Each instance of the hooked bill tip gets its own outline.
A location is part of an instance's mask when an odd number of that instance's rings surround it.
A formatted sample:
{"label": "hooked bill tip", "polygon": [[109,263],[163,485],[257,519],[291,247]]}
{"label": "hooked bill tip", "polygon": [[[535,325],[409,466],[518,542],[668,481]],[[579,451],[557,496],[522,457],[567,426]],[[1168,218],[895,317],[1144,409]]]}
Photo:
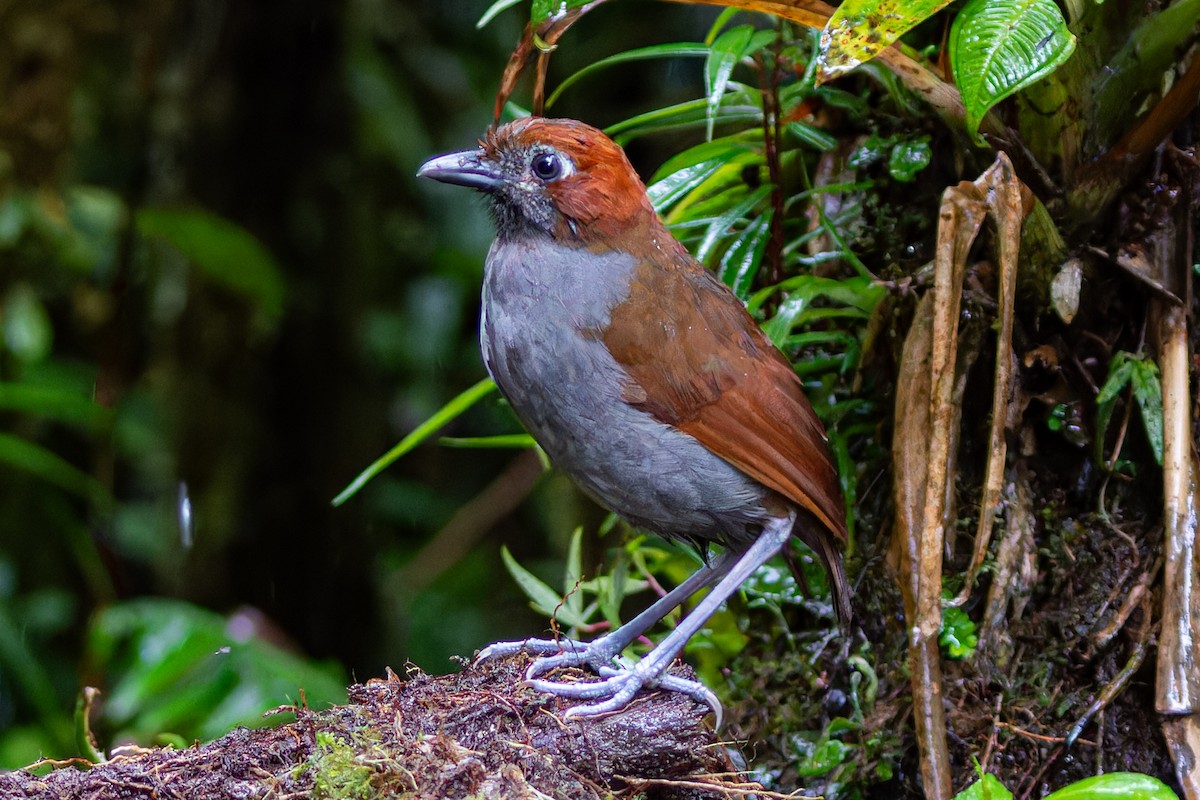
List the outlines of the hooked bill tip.
{"label": "hooked bill tip", "polygon": [[481,159],[479,151],[472,150],[453,153],[435,157],[425,162],[416,173],[418,177],[430,178],[445,183],[464,186],[481,190],[491,190],[501,183],[501,176],[495,166]]}

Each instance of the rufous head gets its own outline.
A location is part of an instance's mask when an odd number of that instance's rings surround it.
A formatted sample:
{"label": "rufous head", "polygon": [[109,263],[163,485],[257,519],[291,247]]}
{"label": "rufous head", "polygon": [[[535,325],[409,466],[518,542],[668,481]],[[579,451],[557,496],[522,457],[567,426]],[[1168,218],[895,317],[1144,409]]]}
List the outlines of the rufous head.
{"label": "rufous head", "polygon": [[547,235],[560,240],[591,244],[607,241],[655,218],[643,184],[620,147],[601,131],[576,120],[525,117],[489,131],[477,149],[447,154],[427,161],[418,172],[419,176],[473,188],[489,194],[500,238],[524,235]]}

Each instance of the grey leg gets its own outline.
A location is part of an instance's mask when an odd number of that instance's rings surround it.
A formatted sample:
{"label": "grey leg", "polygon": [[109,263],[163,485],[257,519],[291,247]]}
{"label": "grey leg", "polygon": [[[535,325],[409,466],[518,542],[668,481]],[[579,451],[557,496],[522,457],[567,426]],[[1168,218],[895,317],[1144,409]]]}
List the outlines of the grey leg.
{"label": "grey leg", "polygon": [[559,639],[531,639],[519,641],[493,643],[479,652],[477,659],[481,660],[497,656],[526,652],[542,656],[530,666],[526,679],[531,679],[555,668],[565,666],[589,666],[598,672],[603,667],[611,667],[616,656],[646,631],[697,591],[715,582],[731,568],[736,560],[723,552],[713,563],[704,565],[680,584],[631,620],[605,635],[589,643],[584,643],[563,637]]}
{"label": "grey leg", "polygon": [[[700,683],[663,675],[665,671],[682,650],[687,641],[701,629],[708,620],[754,571],[781,550],[790,538],[795,516],[770,520],[752,546],[729,567],[723,559],[712,567],[713,572],[721,571],[722,576],[711,592],[702,599],[688,616],[649,654],[636,664],[618,669],[607,663],[597,670],[604,680],[598,682],[572,683],[532,680],[530,684],[540,690],[560,696],[578,699],[607,698],[598,702],[574,707],[567,712],[567,716],[597,715],[618,710],[623,707],[645,686],[660,686],[685,693],[713,708],[719,727],[721,719],[720,707],[714,695]],[[645,613],[629,623],[641,621]],[[609,636],[616,637],[619,630]]]}

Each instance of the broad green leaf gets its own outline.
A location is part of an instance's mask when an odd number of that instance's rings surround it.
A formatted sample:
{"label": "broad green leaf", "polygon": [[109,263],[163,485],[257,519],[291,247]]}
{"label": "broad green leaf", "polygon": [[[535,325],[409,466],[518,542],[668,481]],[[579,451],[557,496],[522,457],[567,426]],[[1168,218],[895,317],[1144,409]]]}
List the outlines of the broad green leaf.
{"label": "broad green leaf", "polygon": [[300,698],[300,691],[314,707],[345,701],[344,680],[337,667],[317,664],[258,640],[232,620],[183,602],[155,598],[122,602],[98,613],[89,631],[89,663],[104,671],[109,686],[102,709],[109,725],[117,727],[119,739],[134,736],[144,740],[165,731],[175,731],[188,739],[216,737],[236,725],[259,726],[272,722],[262,712]]}
{"label": "broad green leaf", "polygon": [[1108,375],[1096,398],[1096,404],[1111,403],[1131,380],[1133,369],[1134,356],[1126,351],[1120,351],[1115,354],[1110,362]]}
{"label": "broad green leaf", "polygon": [[1051,0],[971,0],[955,19],[950,36],[949,51],[952,70],[963,99],[968,133],[977,140],[980,121],[993,105],[1052,72],[1069,58],[1075,47],[1075,38],[1068,29],[1057,4]]}
{"label": "broad green leaf", "polygon": [[613,55],[591,63],[577,71],[562,81],[544,103],[547,108],[551,107],[564,91],[581,79],[604,68],[617,64],[650,59],[682,57],[703,57],[709,55],[709,49],[706,45],[699,43],[682,42],[657,45],[634,49]]}
{"label": "broad green leaf", "polygon": [[975,625],[965,611],[955,606],[947,606],[943,611],[943,617],[941,629],[939,635],[939,643],[948,657],[956,660],[966,658],[973,654],[978,644],[978,640]]}
{"label": "broad green leaf", "polygon": [[949,4],[950,0],[847,0],[836,9],[821,33],[818,60],[817,84],[822,83],[844,73],[873,58],[906,32]]}
{"label": "broad green leaf", "polygon": [[926,168],[932,162],[932,149],[930,145],[930,137],[926,135],[913,139],[904,139],[893,146],[889,154],[888,169],[890,176],[894,179],[901,182],[910,182],[914,180],[917,173]]}
{"label": "broad green leaf", "polygon": [[281,316],[286,288],[281,269],[274,257],[259,240],[239,225],[204,210],[143,209],[136,214],[136,225],[142,235],[160,238],[170,243],[211,280],[245,296],[256,304],[268,318],[275,319]]}
{"label": "broad green leaf", "polygon": [[331,501],[334,506],[339,506],[354,495],[368,482],[392,463],[413,449],[436,432],[440,428],[459,416],[481,399],[495,390],[496,386],[488,377],[458,395],[418,426],[391,449],[363,471]]}
{"label": "broad green leaf", "polygon": [[1071,784],[1048,795],[1045,800],[1128,800],[1178,800],[1177,795],[1168,787],[1156,778],[1141,773],[1115,772],[1090,777]]}
{"label": "broad green leaf", "polygon": [[853,748],[837,739],[824,739],[812,749],[800,763],[797,768],[799,774],[804,777],[817,777],[826,774],[845,761],[851,756]]}
{"label": "broad green leaf", "polygon": [[48,449],[15,436],[0,431],[0,463],[6,463],[89,500],[99,506],[108,506],[112,504],[112,497],[105,486],[89,474],[79,469]]}
{"label": "broad green leaf", "polygon": [[1161,378],[1157,364],[1149,359],[1134,361],[1131,376],[1131,383],[1134,397],[1139,407],[1146,433],[1157,463],[1161,466],[1163,462],[1164,440]]}
{"label": "broad green leaf", "polygon": [[1157,365],[1145,358],[1120,350],[1110,361],[1108,375],[1096,398],[1097,414],[1096,452],[1098,461],[1105,461],[1103,450],[1107,431],[1114,410],[1117,397],[1126,387],[1132,385],[1134,397],[1139,406],[1146,432],[1157,461],[1161,466],[1163,443],[1161,397],[1161,383]]}
{"label": "broad green leaf", "polygon": [[552,617],[571,627],[579,627],[586,624],[586,620],[575,616],[559,594],[519,564],[506,547],[501,547],[501,556],[506,568],[522,590],[530,600],[533,608],[548,617]]}
{"label": "broad green leaf", "polygon": [[980,779],[955,796],[952,800],[1012,800],[1012,794],[996,777],[990,774],[984,774]]}

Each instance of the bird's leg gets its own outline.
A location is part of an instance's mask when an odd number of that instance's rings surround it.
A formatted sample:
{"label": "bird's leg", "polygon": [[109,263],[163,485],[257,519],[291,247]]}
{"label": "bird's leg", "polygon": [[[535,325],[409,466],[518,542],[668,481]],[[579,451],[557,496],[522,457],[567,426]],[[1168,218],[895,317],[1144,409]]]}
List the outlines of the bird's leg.
{"label": "bird's leg", "polygon": [[525,652],[540,656],[530,667],[526,675],[527,681],[558,667],[588,665],[599,674],[602,668],[612,668],[614,658],[647,630],[700,589],[715,582],[733,566],[734,560],[723,552],[714,562],[705,564],[683,582],[624,625],[589,643],[585,643],[564,637],[556,639],[532,639],[492,644],[480,651],[477,660],[521,652]]}
{"label": "bird's leg", "polygon": [[787,516],[770,520],[752,545],[730,566],[723,569],[724,575],[714,587],[663,641],[639,663],[619,669],[609,665],[597,670],[604,680],[590,683],[567,683],[537,680],[529,682],[535,688],[559,696],[578,699],[605,698],[599,702],[573,707],[567,713],[568,717],[602,714],[622,709],[643,686],[657,686],[686,693],[698,701],[709,705],[716,714],[718,728],[721,721],[721,706],[712,693],[700,683],[664,675],[670,664],[682,650],[688,639],[695,635],[728,598],[763,564],[780,551],[790,538],[795,516],[794,512]]}

